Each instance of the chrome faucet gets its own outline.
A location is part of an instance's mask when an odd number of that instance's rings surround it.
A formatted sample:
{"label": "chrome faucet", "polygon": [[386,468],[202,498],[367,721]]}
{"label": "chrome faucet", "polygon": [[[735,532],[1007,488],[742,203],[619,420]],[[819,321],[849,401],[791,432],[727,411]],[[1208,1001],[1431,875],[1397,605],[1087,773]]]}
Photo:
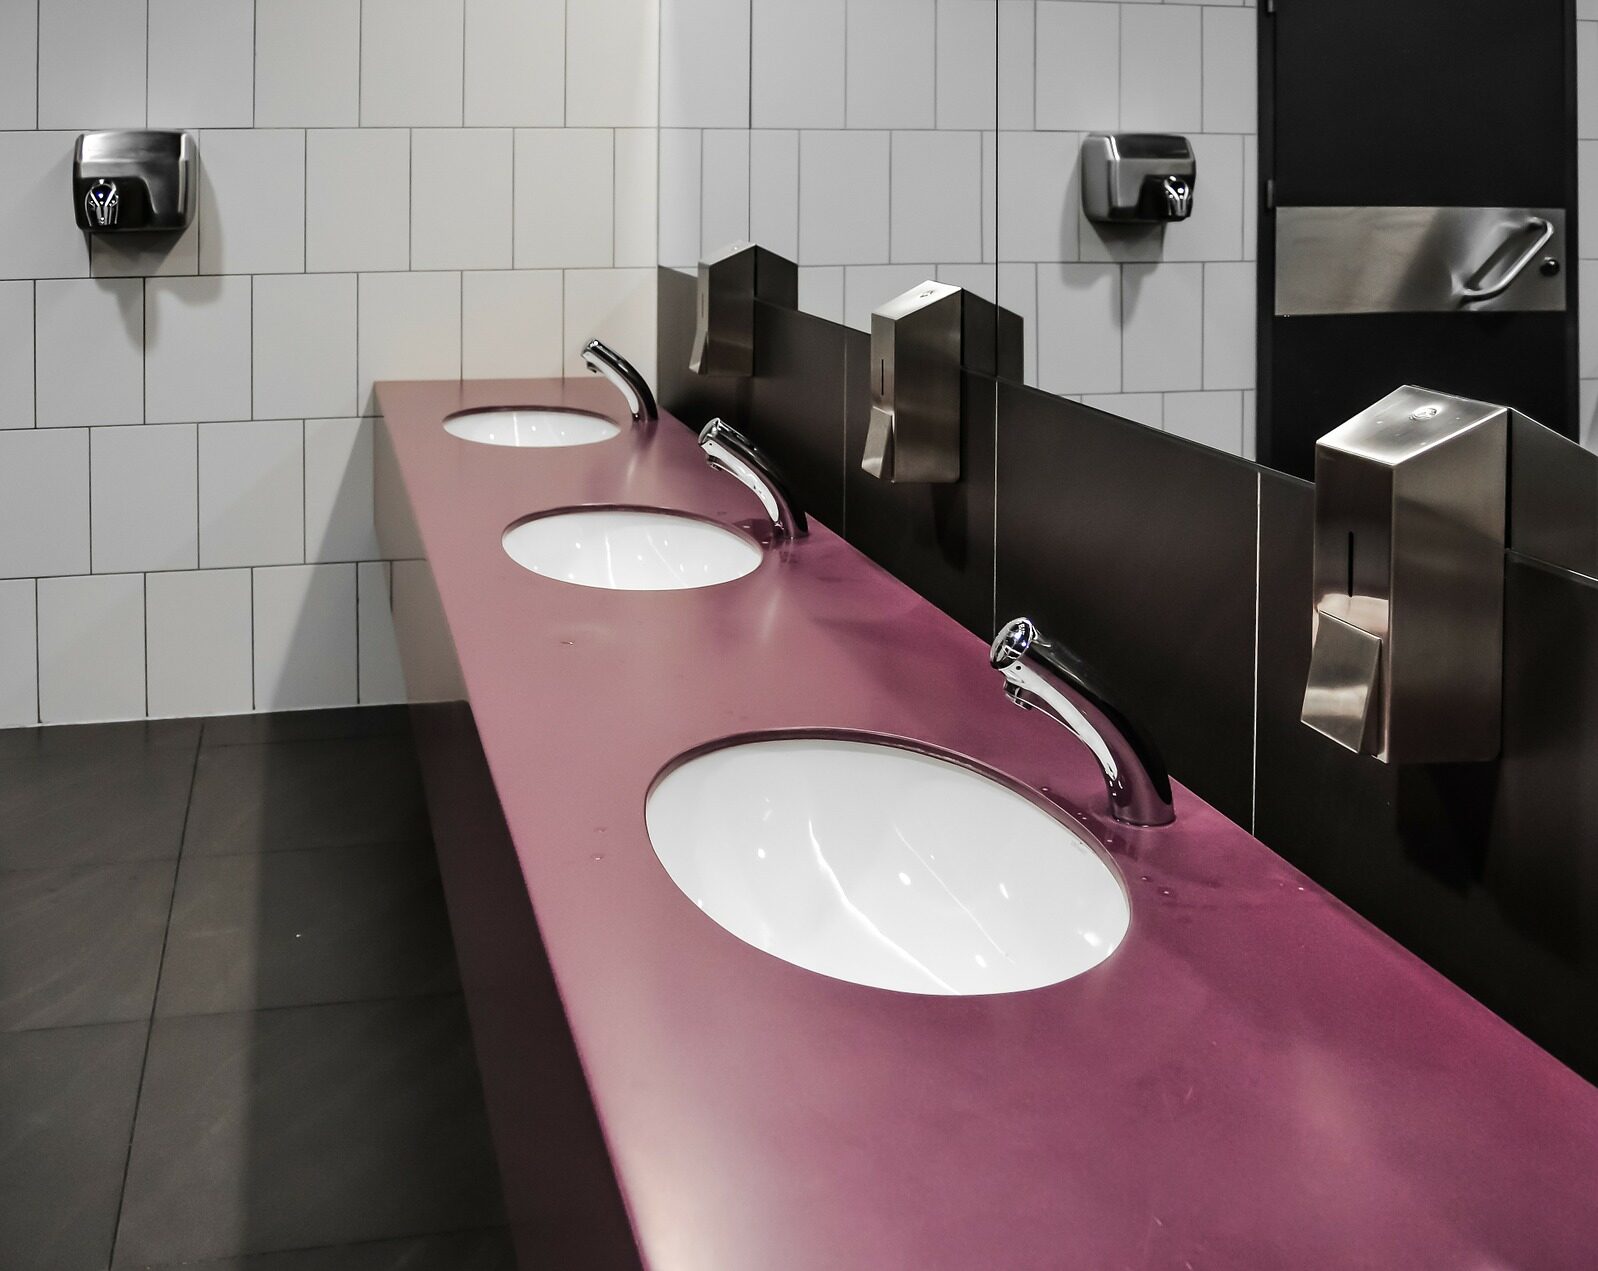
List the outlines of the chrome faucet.
{"label": "chrome faucet", "polygon": [[645,379],[628,361],[600,340],[592,338],[582,351],[582,359],[591,372],[603,375],[622,393],[627,402],[635,421],[654,421],[658,419],[658,408],[654,397]]}
{"label": "chrome faucet", "polygon": [[1021,708],[1040,711],[1066,728],[1091,750],[1103,773],[1114,819],[1133,826],[1161,826],[1175,821],[1168,773],[1156,748],[1090,681],[1080,661],[1042,635],[1031,620],[1021,616],[1002,628],[991,647],[991,665],[1005,676],[1007,697]]}
{"label": "chrome faucet", "polygon": [[708,422],[699,434],[699,442],[711,466],[732,476],[747,487],[757,496],[771,520],[778,538],[797,538],[808,534],[808,522],[805,512],[796,505],[783,478],[747,437],[718,418]]}

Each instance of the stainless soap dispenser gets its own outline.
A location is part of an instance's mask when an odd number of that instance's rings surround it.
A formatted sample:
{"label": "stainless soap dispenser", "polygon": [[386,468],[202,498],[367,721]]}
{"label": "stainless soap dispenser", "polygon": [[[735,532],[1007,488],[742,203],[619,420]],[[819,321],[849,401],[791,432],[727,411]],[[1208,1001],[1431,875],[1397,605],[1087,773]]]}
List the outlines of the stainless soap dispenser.
{"label": "stainless soap dispenser", "polygon": [[1443,763],[1491,760],[1500,752],[1508,447],[1511,411],[1504,407],[1404,386],[1320,439],[1316,451],[1313,647],[1301,721],[1349,750],[1390,763]]}
{"label": "stainless soap dispenser", "polygon": [[861,468],[868,474],[889,482],[953,483],[961,479],[962,377],[965,372],[1020,380],[1022,372],[1022,336],[1019,316],[959,287],[928,281],[873,311],[871,325],[871,411]]}
{"label": "stainless soap dispenser", "polygon": [[700,262],[698,266],[696,324],[689,370],[700,375],[751,376],[755,368],[755,305],[756,299],[791,309],[798,309],[797,264],[752,243],[736,242]]}

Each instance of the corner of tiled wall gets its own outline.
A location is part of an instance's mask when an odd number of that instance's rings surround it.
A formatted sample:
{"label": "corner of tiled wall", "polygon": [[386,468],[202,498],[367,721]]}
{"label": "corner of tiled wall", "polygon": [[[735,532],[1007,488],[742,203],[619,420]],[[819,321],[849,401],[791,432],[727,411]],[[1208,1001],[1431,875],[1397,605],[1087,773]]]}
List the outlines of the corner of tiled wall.
{"label": "corner of tiled wall", "polygon": [[[370,527],[374,380],[570,373],[581,340],[603,334],[653,374],[658,0],[52,0],[0,6],[0,409],[0,726],[392,701],[403,696],[386,608],[390,577]],[[197,134],[201,174],[196,222],[174,242],[99,239],[90,250],[70,218],[68,177],[73,139],[82,129],[178,126]]]}

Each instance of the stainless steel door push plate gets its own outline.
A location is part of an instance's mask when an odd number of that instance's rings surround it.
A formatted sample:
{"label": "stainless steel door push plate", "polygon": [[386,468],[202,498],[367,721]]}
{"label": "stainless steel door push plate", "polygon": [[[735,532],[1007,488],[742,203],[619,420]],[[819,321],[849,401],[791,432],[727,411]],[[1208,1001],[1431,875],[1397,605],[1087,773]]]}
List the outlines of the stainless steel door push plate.
{"label": "stainless steel door push plate", "polygon": [[74,214],[78,227],[88,233],[180,231],[191,222],[194,202],[194,141],[181,131],[119,130],[84,133],[76,141],[72,178]]}
{"label": "stainless steel door push plate", "polygon": [[1505,407],[1405,386],[1323,437],[1317,445],[1313,607],[1314,643],[1301,721],[1348,749],[1392,764],[1490,761],[1501,750],[1505,554],[1509,433],[1513,412]]}

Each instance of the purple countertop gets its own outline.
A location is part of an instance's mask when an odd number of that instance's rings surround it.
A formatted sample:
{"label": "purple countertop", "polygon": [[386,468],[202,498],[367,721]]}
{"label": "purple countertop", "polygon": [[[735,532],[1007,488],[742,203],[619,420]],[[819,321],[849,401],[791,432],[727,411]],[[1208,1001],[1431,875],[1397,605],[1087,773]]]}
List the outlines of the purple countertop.
{"label": "purple countertop", "polygon": [[[763,530],[756,499],[705,464],[691,433],[672,418],[601,444],[553,451],[471,445],[442,431],[444,415],[481,404],[568,405],[622,417],[619,399],[601,380],[386,383],[378,390],[402,480],[439,589],[477,724],[643,1258],[653,1271],[1012,1271],[1075,1268],[1590,1268],[1598,1261],[1598,1091],[1359,918],[1189,791],[1178,786],[1174,827],[1133,831],[1107,820],[1103,784],[1088,754],[1058,727],[1007,704],[982,642],[814,522],[811,537],[733,584],[676,593],[621,593],[575,587],[524,572],[499,547],[503,528],[528,513],[587,504],[660,505]],[[900,994],[827,979],[751,949],[698,911],[656,861],[644,827],[645,793],[677,755],[727,735],[778,729],[855,729],[921,740],[1043,789],[1108,848],[1131,894],[1131,931],[1104,965],[1049,989],[963,999]]]}

